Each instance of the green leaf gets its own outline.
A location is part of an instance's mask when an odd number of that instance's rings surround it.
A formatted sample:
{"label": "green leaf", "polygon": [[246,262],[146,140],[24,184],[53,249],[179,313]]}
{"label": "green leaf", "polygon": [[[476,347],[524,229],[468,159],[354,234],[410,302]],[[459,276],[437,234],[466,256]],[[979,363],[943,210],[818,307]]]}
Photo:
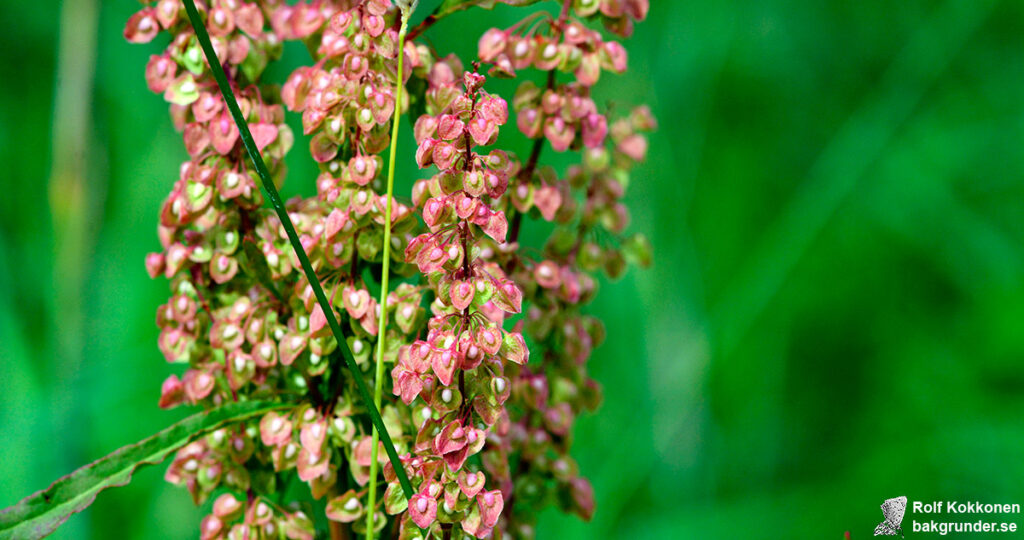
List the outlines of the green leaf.
{"label": "green leaf", "polygon": [[189,417],[145,440],[122,448],[57,480],[48,488],[29,496],[15,505],[0,511],[0,538],[23,539],[43,537],[51,533],[73,514],[81,511],[91,504],[99,492],[107,488],[126,485],[135,470],[141,466],[160,463],[170,454],[193,440],[226,424],[240,421],[273,410],[290,406],[284,403],[260,401],[247,401],[228,405]]}
{"label": "green leaf", "polygon": [[504,4],[512,6],[527,6],[536,3],[541,0],[444,0],[434,11],[431,16],[438,18],[446,16],[456,11],[477,7],[488,9],[492,9],[498,4]]}

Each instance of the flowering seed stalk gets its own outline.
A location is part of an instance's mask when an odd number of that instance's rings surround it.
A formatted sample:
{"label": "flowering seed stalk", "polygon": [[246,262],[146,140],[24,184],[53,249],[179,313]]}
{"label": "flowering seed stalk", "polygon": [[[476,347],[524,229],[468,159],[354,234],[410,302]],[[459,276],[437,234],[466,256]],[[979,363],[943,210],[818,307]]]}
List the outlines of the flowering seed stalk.
{"label": "flowering seed stalk", "polygon": [[[229,430],[219,430],[181,449],[166,472],[167,481],[187,487],[197,503],[221,492],[200,528],[201,539],[270,537],[315,538],[311,510],[325,513],[333,537],[535,537],[535,517],[551,500],[588,520],[595,510],[594,491],[571,456],[572,423],[600,403],[600,386],[588,375],[587,362],[604,337],[604,326],[585,307],[597,293],[597,273],[618,278],[628,265],[649,265],[651,249],[642,235],[626,235],[630,215],[622,200],[656,123],[645,106],[614,115],[590,96],[602,73],[626,70],[626,50],[605,32],[626,38],[647,14],[649,0],[563,0],[555,13],[534,10],[513,26],[488,30],[479,40],[476,59],[442,55],[413,36],[443,22],[445,14],[478,4],[451,0],[415,30],[406,31],[414,2],[406,0],[248,0],[151,0],[125,25],[125,39],[143,44],[166,32],[170,41],[146,66],[146,84],[166,100],[188,156],[160,213],[160,250],[146,257],[148,273],[170,279],[171,296],[157,311],[160,352],[184,373],[170,375],[161,388],[159,405],[217,407],[227,402],[274,399],[285,405]],[[276,188],[286,175],[283,160],[295,139],[284,118],[286,111],[299,115],[317,168],[316,193],[282,202]],[[417,164],[423,172],[408,198],[393,196],[400,116],[413,114]],[[286,41],[302,41],[313,57],[311,65],[297,66],[280,88],[261,78]],[[539,70],[547,83],[522,82],[513,96],[494,95],[489,79]],[[534,141],[526,161],[505,150],[498,136],[513,130]],[[296,475],[312,492],[314,505],[293,506],[281,494]],[[549,222],[547,242],[531,246],[520,238],[529,221]],[[549,152],[577,155],[576,164],[561,172],[545,163]],[[273,208],[263,208],[262,186]],[[363,377],[374,377],[372,394]],[[380,445],[390,459],[379,462]]]}
{"label": "flowering seed stalk", "polygon": [[215,77],[216,81],[237,128],[244,146],[262,182],[269,199],[279,218],[316,298],[351,373],[376,431],[380,433],[390,460],[396,465],[396,472],[407,499],[413,495],[413,488],[403,469],[399,465],[399,457],[385,428],[380,414],[375,405],[380,400],[373,400],[344,338],[343,333],[319,281],[274,184],[237,102],[205,28],[196,8],[194,0],[183,0],[190,21]]}

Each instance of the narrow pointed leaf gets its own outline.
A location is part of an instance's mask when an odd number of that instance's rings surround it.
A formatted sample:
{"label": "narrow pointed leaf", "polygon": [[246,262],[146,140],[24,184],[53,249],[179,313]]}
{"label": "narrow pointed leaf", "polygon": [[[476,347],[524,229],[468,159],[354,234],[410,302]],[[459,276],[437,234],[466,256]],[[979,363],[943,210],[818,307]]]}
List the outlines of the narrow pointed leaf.
{"label": "narrow pointed leaf", "polygon": [[289,405],[277,402],[247,401],[228,405],[189,417],[147,439],[120,449],[55,481],[51,486],[27,497],[15,505],[0,511],[0,538],[25,539],[42,537],[51,533],[73,514],[82,511],[94,501],[98,493],[107,488],[122,486],[129,482],[134,471],[142,466],[160,463],[171,453],[199,437],[225,425],[247,419]]}

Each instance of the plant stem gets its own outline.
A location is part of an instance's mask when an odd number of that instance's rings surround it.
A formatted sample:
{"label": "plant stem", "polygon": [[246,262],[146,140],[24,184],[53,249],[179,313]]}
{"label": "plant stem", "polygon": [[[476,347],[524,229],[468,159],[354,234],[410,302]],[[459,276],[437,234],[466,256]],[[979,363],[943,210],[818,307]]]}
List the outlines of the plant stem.
{"label": "plant stem", "polygon": [[[387,179],[381,287],[379,304],[381,311],[378,323],[378,337],[376,355],[374,399],[374,406],[379,409],[381,405],[383,378],[383,358],[386,345],[387,311],[391,249],[391,222],[396,156],[401,115],[403,76],[404,45],[409,15],[411,10],[401,9],[401,25],[398,38],[398,62],[396,74],[395,105],[389,155],[389,166]],[[378,445],[379,433],[375,426],[372,433],[371,459],[369,477],[366,539],[373,539],[374,527],[378,463]]]}
{"label": "plant stem", "polygon": [[441,20],[433,14],[432,14],[427,17],[418,25],[411,30],[408,34],[408,39],[413,40],[439,20]]}
{"label": "plant stem", "polygon": [[[517,176],[518,181],[528,182],[531,180],[538,163],[545,139],[541,137],[535,140],[527,163]],[[510,233],[507,241],[510,245],[515,244],[518,240],[522,224],[523,212],[516,211],[513,206],[514,212],[510,227]],[[519,261],[519,254],[515,254],[509,260],[505,269],[506,274],[510,274],[514,270]],[[553,89],[555,81],[554,70],[548,73],[547,86],[548,89]],[[514,190],[514,185],[509,188]]]}
{"label": "plant stem", "polygon": [[564,24],[568,17],[570,7],[571,7],[572,0],[564,0],[563,3],[558,20],[559,28]]}
{"label": "plant stem", "polygon": [[[517,177],[523,181],[530,181],[536,168],[543,145],[544,137],[540,137],[534,142],[528,162]],[[571,0],[564,0],[559,16],[555,23],[555,28],[560,40],[571,4]],[[508,243],[513,244],[518,241],[521,226],[522,212],[516,212],[512,219]],[[549,70],[545,87],[549,90],[553,90],[556,82],[555,70]],[[518,261],[518,256],[514,256],[510,261],[506,272],[511,272]]]}
{"label": "plant stem", "polygon": [[347,533],[347,531],[342,523],[328,520],[329,526],[329,534],[331,540],[348,540],[349,536]]}
{"label": "plant stem", "polygon": [[[544,138],[542,137],[535,140],[531,152],[528,162],[520,174],[519,179],[523,181],[529,181],[531,178],[538,162],[541,151],[543,146]],[[510,236],[508,242],[515,243],[518,239],[522,217],[522,212],[517,211],[513,217]]]}
{"label": "plant stem", "polygon": [[267,168],[261,156],[232,91],[223,68],[220,64],[193,0],[184,0],[186,11],[228,108],[237,127],[242,141],[262,182],[265,192],[279,218],[309,283],[324,313],[325,317],[363,401],[377,430],[381,432],[381,438],[407,500],[414,495],[414,491],[389,435],[386,431],[378,409],[374,404],[368,388],[362,377],[333,310],[313,269]]}

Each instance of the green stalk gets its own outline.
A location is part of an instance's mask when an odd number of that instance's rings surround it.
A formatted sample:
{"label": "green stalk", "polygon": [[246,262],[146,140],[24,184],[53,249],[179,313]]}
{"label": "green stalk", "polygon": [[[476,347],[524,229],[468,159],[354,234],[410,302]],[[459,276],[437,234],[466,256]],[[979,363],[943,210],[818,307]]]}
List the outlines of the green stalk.
{"label": "green stalk", "polygon": [[392,441],[384,426],[383,421],[344,337],[341,328],[297,235],[295,229],[256,145],[231,89],[193,0],[184,0],[186,11],[228,108],[239,131],[240,137],[262,182],[265,191],[285,230],[291,245],[295,251],[307,279],[325,316],[352,377],[355,381],[362,400],[365,404],[374,427],[379,433],[407,500],[414,495],[414,491]]}
{"label": "green stalk", "polygon": [[[392,201],[397,145],[401,114],[404,45],[408,20],[413,9],[401,9],[401,24],[398,40],[398,65],[396,75],[395,108],[389,154],[383,247],[383,263],[380,298],[381,315],[378,324],[378,342],[376,352],[374,404],[379,410],[381,405],[383,377],[383,358],[386,342],[387,312],[387,298],[389,290],[389,278],[391,243],[391,221]],[[374,527],[378,459],[378,445],[379,433],[375,426],[372,433],[371,459],[369,477],[366,539],[372,540]]]}

